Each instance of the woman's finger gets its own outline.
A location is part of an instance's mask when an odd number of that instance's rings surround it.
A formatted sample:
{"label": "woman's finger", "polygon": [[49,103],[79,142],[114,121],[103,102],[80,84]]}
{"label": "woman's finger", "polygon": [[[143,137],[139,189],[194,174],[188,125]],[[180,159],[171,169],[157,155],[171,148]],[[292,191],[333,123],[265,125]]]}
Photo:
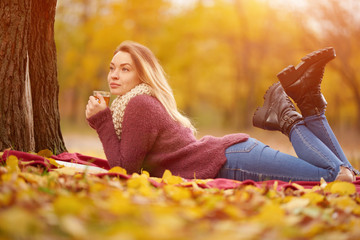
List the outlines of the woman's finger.
{"label": "woman's finger", "polygon": [[98,104],[99,102],[94,96],[90,96],[89,99],[90,102],[94,104]]}

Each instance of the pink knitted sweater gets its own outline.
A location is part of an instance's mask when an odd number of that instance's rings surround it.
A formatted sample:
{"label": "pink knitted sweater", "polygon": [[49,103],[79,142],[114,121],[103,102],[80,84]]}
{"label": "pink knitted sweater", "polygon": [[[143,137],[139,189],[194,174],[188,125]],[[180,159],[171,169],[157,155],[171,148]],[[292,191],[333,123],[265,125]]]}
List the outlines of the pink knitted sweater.
{"label": "pink knitted sweater", "polygon": [[119,166],[126,169],[128,173],[139,172],[143,169],[149,172],[151,176],[160,177],[166,169],[170,170],[173,174],[189,179],[194,178],[215,178],[218,172],[226,160],[225,153],[226,148],[236,143],[244,141],[248,139],[248,135],[242,133],[227,135],[223,137],[219,138],[211,136],[205,136],[198,141],[190,130],[171,118],[161,103],[155,98],[148,95],[139,95],[131,99],[126,107],[122,124],[121,141],[118,137],[115,132],[110,109],[108,108],[100,112],[88,119],[89,124],[97,131],[103,146],[105,154],[109,163],[110,167]]}

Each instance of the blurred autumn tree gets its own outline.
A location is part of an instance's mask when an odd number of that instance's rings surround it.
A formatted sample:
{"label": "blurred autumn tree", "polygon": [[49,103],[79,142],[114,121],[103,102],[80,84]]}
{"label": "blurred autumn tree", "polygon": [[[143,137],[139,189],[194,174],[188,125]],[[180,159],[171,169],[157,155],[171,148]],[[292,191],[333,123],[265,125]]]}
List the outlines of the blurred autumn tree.
{"label": "blurred autumn tree", "polygon": [[[262,104],[262,96],[270,84],[277,81],[276,74],[283,68],[291,64],[296,65],[302,56],[316,49],[331,46],[335,47],[339,57],[327,67],[325,85],[323,89],[329,103],[342,102],[341,111],[328,107],[328,118],[339,124],[344,123],[350,126],[355,126],[360,114],[355,115],[353,111],[359,89],[355,90],[351,85],[359,77],[348,76],[342,92],[337,94],[334,82],[345,77],[339,69],[350,75],[347,67],[355,65],[360,53],[356,44],[356,35],[352,35],[356,28],[347,28],[346,39],[352,42],[354,46],[338,46],[339,35],[332,37],[326,29],[336,28],[338,33],[344,33],[343,27],[335,24],[340,16],[345,19],[349,14],[339,13],[343,6],[331,1],[324,7],[319,7],[320,2],[306,1],[308,5],[296,8],[289,8],[278,1],[254,0],[211,0],[205,1],[197,0],[186,2],[166,0],[144,1],[138,0],[108,1],[92,0],[62,0],[57,10],[56,29],[56,39],[58,50],[59,79],[61,86],[61,110],[62,116],[84,125],[84,110],[88,96],[95,89],[107,89],[106,79],[108,64],[117,45],[124,40],[128,39],[142,43],[154,51],[167,73],[180,109],[195,120],[195,125],[200,128],[226,128],[234,130],[250,127],[252,115],[257,105]],[[338,68],[337,64],[345,64],[342,55],[351,52],[351,65]],[[330,10],[339,12],[336,18],[326,12]],[[317,14],[310,14],[312,9],[319,10]],[[350,95],[343,94],[346,90]]]}
{"label": "blurred autumn tree", "polygon": [[[338,1],[334,0],[322,1],[316,1],[316,7],[317,11],[312,12],[315,19],[319,22],[323,22],[321,29],[320,39],[332,46],[334,46],[337,52],[337,59],[332,65],[336,75],[334,73],[335,80],[332,93],[335,98],[334,104],[336,104],[334,118],[337,122],[344,121],[350,125],[352,122],[360,132],[360,71],[358,70],[360,61],[360,48],[359,44],[360,34],[360,20],[359,16],[360,8],[360,1]],[[349,117],[345,119],[340,118],[343,110],[346,110],[345,114]]]}
{"label": "blurred autumn tree", "polygon": [[9,148],[24,151],[37,151],[45,149],[49,149],[56,153],[66,151],[60,129],[60,119],[58,105],[58,96],[59,86],[57,81],[56,52],[54,37],[54,25],[56,5],[56,0],[43,1],[39,0],[22,1],[14,0],[1,0],[0,5],[0,90],[0,151]]}
{"label": "blurred autumn tree", "polygon": [[63,90],[61,96],[64,116],[70,118],[72,122],[84,124],[84,110],[89,95],[96,89],[107,89],[107,85],[106,78],[110,60],[115,49],[120,42],[126,39],[132,39],[143,42],[151,48],[151,39],[155,37],[166,19],[167,2],[162,0],[146,1],[122,1],[118,2],[114,1],[92,0],[62,0],[57,10],[57,19],[56,23],[57,31],[57,36],[59,75]]}

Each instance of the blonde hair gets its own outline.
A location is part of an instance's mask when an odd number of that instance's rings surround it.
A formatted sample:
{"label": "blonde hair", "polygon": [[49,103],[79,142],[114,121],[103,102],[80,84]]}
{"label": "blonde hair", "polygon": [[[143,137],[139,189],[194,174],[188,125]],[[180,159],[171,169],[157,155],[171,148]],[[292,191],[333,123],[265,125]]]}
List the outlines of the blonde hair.
{"label": "blonde hair", "polygon": [[130,41],[124,41],[115,49],[114,56],[118,51],[126,52],[130,54],[135,64],[136,69],[141,82],[148,84],[153,89],[153,94],[161,103],[165,108],[168,113],[172,118],[191,130],[196,135],[196,130],[189,119],[183,115],[178,111],[176,102],[174,97],[173,92],[165,76],[165,73],[163,69],[155,56],[150,49],[138,43]]}

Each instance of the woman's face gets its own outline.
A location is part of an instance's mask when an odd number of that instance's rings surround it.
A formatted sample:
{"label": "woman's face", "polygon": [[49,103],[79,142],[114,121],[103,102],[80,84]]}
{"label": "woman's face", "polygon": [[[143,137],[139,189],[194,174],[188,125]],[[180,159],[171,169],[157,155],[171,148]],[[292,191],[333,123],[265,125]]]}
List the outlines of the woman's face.
{"label": "woman's face", "polygon": [[111,94],[116,95],[123,95],[128,92],[137,85],[141,83],[136,70],[135,65],[132,59],[130,54],[126,52],[118,51],[114,56],[110,64],[110,70],[108,74],[108,81],[109,87]]}

